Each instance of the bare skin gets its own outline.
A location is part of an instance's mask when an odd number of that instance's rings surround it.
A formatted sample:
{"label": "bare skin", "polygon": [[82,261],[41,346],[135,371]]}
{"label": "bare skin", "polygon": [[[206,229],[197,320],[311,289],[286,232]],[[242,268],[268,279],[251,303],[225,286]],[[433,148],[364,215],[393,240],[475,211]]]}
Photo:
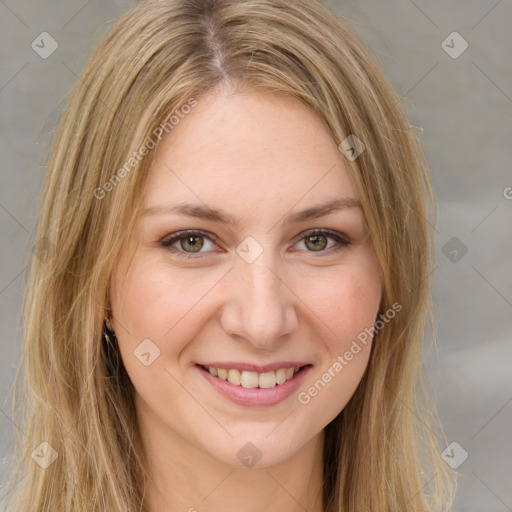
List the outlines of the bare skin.
{"label": "bare skin", "polygon": [[[322,451],[325,426],[335,418],[352,396],[368,363],[371,341],[337,373],[331,367],[364,329],[374,325],[382,292],[381,274],[362,209],[357,206],[358,194],[350,177],[346,161],[320,120],[296,100],[252,92],[219,90],[198,98],[198,104],[158,146],[144,202],[148,214],[139,220],[136,231],[137,250],[129,267],[124,252],[115,269],[111,285],[112,324],[117,336],[123,361],[135,388],[135,403],[151,481],[147,491],[147,508],[150,512],[177,511],[219,512],[240,511],[322,511]],[[235,403],[217,390],[197,364],[222,361],[258,364],[297,362],[310,365],[298,389],[277,404],[251,406]],[[220,210],[238,221],[235,225],[165,210],[183,203]],[[288,215],[341,199],[345,207],[313,217],[290,220]],[[330,369],[331,379],[314,395],[307,392]],[[146,338],[146,361],[144,365],[134,352]],[[346,246],[328,233],[306,234],[311,229],[328,230],[350,243]],[[185,230],[199,230],[203,233],[186,234],[172,242],[169,235]],[[305,403],[298,400],[300,391],[311,398]]]}

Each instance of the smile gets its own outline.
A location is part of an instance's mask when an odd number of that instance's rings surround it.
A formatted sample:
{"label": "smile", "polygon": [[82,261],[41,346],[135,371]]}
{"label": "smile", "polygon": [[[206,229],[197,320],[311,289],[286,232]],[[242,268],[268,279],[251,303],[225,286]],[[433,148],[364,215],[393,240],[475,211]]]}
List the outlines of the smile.
{"label": "smile", "polygon": [[296,392],[313,367],[310,363],[303,366],[286,367],[260,372],[231,368],[225,368],[196,364],[196,368],[199,373],[215,391],[234,403],[245,407],[266,406],[272,406],[284,401]]}
{"label": "smile", "polygon": [[260,373],[253,371],[249,371],[234,369],[230,369],[202,366],[201,367],[206,370],[213,376],[228,382],[235,386],[241,386],[245,388],[260,388],[265,389],[274,387],[280,385],[293,378],[295,374],[299,372],[302,367],[281,368],[274,371],[269,371]]}

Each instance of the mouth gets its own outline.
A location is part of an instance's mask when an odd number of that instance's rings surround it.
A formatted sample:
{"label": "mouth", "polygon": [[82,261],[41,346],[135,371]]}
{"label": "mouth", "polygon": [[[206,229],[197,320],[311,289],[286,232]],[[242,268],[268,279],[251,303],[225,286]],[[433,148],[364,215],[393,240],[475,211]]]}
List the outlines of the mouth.
{"label": "mouth", "polygon": [[225,381],[234,386],[250,389],[258,388],[261,389],[268,389],[283,385],[287,382],[294,379],[296,375],[312,365],[310,364],[301,366],[289,367],[285,367],[264,372],[260,372],[244,370],[233,368],[223,368],[198,364],[197,366],[203,371],[209,373],[213,378]]}
{"label": "mouth", "polygon": [[[295,361],[278,368],[276,364],[274,369],[241,363],[224,364],[230,368],[200,364],[195,365],[198,372],[214,391],[238,406],[249,407],[267,407],[276,405],[288,399],[296,392],[312,369],[312,364],[301,365]],[[267,370],[258,372],[254,369]]]}

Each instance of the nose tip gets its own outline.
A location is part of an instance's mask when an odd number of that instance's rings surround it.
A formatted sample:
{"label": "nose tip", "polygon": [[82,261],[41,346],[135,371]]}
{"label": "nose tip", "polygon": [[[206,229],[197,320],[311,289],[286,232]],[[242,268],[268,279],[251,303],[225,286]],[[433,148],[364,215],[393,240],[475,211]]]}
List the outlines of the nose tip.
{"label": "nose tip", "polygon": [[285,336],[290,334],[296,329],[298,322],[291,293],[285,284],[282,276],[270,267],[267,260],[263,258],[260,258],[249,264],[244,261],[238,261],[235,267],[229,294],[222,311],[221,320],[222,328],[227,334],[243,338],[255,347],[260,349],[273,350],[275,346],[283,341]]}

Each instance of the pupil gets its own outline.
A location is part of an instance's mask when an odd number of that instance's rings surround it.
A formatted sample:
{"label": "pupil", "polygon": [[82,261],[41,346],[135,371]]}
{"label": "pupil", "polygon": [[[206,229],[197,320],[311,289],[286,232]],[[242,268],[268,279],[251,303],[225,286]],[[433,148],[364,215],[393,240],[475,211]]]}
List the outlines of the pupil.
{"label": "pupil", "polygon": [[192,249],[191,253],[192,252],[196,252],[199,251],[202,247],[203,243],[201,237],[197,236],[190,236],[181,240],[182,249],[187,250],[186,244],[187,245],[189,245],[188,249]]}
{"label": "pupil", "polygon": [[326,246],[326,237],[324,236],[318,235],[315,235],[308,237],[308,241],[312,243],[313,245],[313,250],[320,250],[325,248]]}

